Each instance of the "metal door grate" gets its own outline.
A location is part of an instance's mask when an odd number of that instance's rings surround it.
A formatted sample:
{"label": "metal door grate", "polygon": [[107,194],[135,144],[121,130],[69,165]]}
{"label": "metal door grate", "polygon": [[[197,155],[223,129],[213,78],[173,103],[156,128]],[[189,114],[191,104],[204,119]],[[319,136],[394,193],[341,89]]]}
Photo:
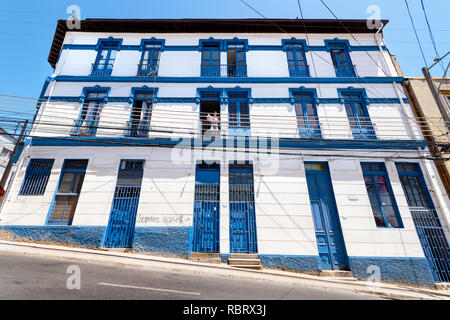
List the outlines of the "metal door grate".
{"label": "metal door grate", "polygon": [[435,281],[442,282],[450,282],[450,249],[435,209],[431,209],[412,207],[410,209],[417,232],[425,254],[426,256]]}
{"label": "metal door grate", "polygon": [[133,236],[137,210],[138,206],[141,187],[139,186],[117,186],[115,192],[109,221],[106,233],[104,244],[105,247],[111,247],[124,248],[131,247],[132,238]]}
{"label": "metal door grate", "polygon": [[219,252],[219,224],[220,192],[220,186],[217,184],[195,184],[195,191],[194,216],[193,252]]}

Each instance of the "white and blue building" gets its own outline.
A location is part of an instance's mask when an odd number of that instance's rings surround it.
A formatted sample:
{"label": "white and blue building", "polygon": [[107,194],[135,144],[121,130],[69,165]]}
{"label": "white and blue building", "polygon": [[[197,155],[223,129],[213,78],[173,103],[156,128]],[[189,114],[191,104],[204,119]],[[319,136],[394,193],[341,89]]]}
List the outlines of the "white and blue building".
{"label": "white and blue building", "polygon": [[[218,253],[224,262],[233,253],[256,253],[264,266],[317,273],[321,270],[350,270],[356,278],[367,279],[378,266],[382,280],[427,286],[450,281],[448,241],[450,216],[449,201],[401,85],[403,77],[399,75],[380,32],[366,28],[366,20],[270,20],[248,19],[214,20],[143,20],[85,19],[79,29],[69,29],[65,20],[58,21],[48,61],[55,70],[45,84],[33,126],[0,213],[1,227],[21,237],[62,242],[89,247],[122,248],[188,257],[194,252]],[[215,114],[217,122],[208,121]]]}

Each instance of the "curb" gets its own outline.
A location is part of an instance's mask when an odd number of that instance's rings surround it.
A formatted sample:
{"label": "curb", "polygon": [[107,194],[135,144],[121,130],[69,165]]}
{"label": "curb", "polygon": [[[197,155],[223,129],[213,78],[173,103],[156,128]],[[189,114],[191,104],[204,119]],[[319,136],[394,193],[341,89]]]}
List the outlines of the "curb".
{"label": "curb", "polygon": [[384,298],[405,300],[416,299],[450,299],[450,293],[429,289],[421,289],[414,287],[400,287],[390,284],[380,283],[376,286],[370,286],[371,282],[361,281],[355,281],[349,282],[345,280],[327,278],[283,271],[267,270],[249,270],[236,268],[223,264],[212,264],[190,261],[174,258],[158,257],[134,253],[125,253],[79,248],[0,240],[0,252],[29,254],[60,258],[73,259],[91,263],[102,263],[145,268],[154,270],[178,272],[187,272],[199,275],[211,275],[237,279],[277,282],[286,282],[292,285],[299,285],[310,288],[332,290],[332,289],[356,293],[374,295]]}

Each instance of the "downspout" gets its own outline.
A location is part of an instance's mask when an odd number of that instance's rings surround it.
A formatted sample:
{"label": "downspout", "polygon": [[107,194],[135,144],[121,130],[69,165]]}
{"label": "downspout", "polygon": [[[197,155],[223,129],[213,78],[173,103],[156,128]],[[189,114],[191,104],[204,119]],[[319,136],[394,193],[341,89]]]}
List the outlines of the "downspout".
{"label": "downspout", "polygon": [[[404,119],[406,123],[409,137],[412,139],[416,138],[409,119],[412,119],[408,112],[406,111],[408,110],[404,102],[400,92],[397,86],[397,82],[392,82],[393,87],[397,97],[399,101],[403,111]],[[374,35],[375,40],[379,50],[381,56],[381,60],[383,63],[385,70],[385,72],[390,78],[392,75],[390,71],[388,63],[386,60],[380,41],[377,36],[379,35],[382,30],[385,24],[381,23],[380,27]],[[384,40],[380,40],[383,41],[384,44]]]}

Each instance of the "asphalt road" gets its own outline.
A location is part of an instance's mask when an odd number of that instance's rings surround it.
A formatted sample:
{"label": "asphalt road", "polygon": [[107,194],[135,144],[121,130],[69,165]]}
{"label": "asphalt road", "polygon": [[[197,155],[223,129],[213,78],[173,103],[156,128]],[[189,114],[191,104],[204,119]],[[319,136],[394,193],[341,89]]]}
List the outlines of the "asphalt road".
{"label": "asphalt road", "polygon": [[[104,300],[115,299],[123,300],[129,299],[168,300],[186,299],[191,300],[203,299],[222,300],[232,299],[239,300],[258,300],[262,299],[273,300],[334,299],[377,299],[377,297],[343,292],[334,292],[329,290],[306,288],[296,285],[288,285],[280,283],[233,279],[209,276],[203,276],[172,272],[158,271],[115,265],[98,264],[37,256],[0,253],[0,299],[100,299]],[[79,266],[80,281],[75,280]],[[74,289],[68,289],[67,282],[71,285]],[[75,288],[79,282],[80,289]]]}

